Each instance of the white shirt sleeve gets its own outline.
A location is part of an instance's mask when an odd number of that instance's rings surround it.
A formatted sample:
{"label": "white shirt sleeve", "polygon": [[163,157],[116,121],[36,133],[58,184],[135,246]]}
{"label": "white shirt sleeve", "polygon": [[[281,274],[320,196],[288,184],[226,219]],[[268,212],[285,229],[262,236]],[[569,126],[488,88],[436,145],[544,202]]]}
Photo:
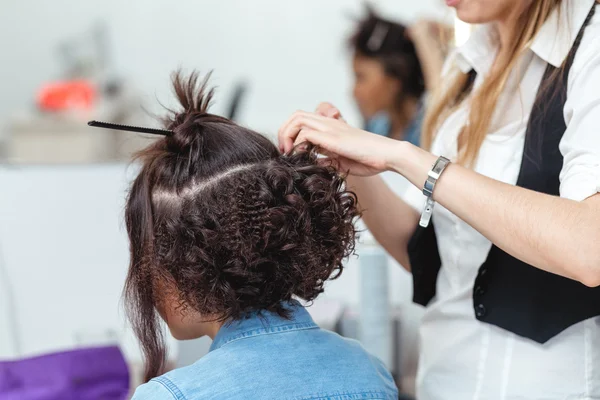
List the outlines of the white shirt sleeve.
{"label": "white shirt sleeve", "polygon": [[559,148],[564,158],[563,166],[560,175],[560,196],[574,200],[581,201],[600,192],[600,42],[596,37],[600,35],[600,24],[588,27],[571,69],[569,76],[567,100],[564,108],[564,112],[567,128],[561,140]]}

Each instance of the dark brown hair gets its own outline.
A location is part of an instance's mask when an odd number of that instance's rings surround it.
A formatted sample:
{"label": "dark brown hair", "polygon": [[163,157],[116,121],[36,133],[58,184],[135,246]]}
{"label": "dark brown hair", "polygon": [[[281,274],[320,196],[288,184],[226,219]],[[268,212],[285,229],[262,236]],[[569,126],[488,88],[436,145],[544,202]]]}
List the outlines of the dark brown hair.
{"label": "dark brown hair", "polygon": [[182,307],[188,307],[204,316],[215,316],[219,322],[240,319],[251,312],[271,311],[287,317],[283,302],[296,297],[312,302],[322,291],[325,281],[341,274],[343,260],[353,252],[356,233],[353,220],[358,216],[356,197],[345,189],[345,182],[334,167],[320,164],[313,148],[284,155],[266,138],[227,119],[207,112],[214,91],[207,91],[207,79],[200,83],[195,72],[185,79],[177,72],[173,78],[174,90],[183,110],[171,113],[164,126],[175,133],[156,142],[140,152],[141,169],[131,187],[126,206],[125,217],[130,243],[131,260],[125,286],[125,299],[129,317],[146,357],[146,380],[160,373],[164,364],[165,350],[158,312],[163,294],[162,283],[168,282],[175,288]]}
{"label": "dark brown hair", "polygon": [[356,30],[350,39],[350,45],[356,54],[377,60],[382,64],[387,75],[399,80],[402,85],[402,92],[399,96],[409,96],[419,99],[425,91],[425,82],[421,66],[414,43],[408,36],[406,26],[381,17],[367,4],[366,9],[366,17],[359,22]]}

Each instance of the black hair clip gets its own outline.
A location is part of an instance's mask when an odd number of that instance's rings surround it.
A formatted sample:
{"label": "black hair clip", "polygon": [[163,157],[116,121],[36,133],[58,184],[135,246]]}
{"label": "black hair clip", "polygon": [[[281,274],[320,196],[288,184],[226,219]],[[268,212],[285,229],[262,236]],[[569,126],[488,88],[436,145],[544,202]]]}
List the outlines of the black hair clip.
{"label": "black hair clip", "polygon": [[102,122],[98,121],[89,121],[87,126],[112,129],[126,131],[159,135],[165,136],[169,136],[173,135],[173,131],[160,129],[141,127],[133,126],[111,123]]}

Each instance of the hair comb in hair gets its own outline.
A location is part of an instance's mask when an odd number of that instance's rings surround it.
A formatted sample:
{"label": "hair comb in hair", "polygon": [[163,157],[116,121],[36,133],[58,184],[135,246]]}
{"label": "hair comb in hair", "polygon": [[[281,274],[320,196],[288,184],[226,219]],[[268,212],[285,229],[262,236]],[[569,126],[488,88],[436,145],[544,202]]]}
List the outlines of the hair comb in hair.
{"label": "hair comb in hair", "polygon": [[390,27],[387,23],[381,22],[377,22],[377,23],[367,42],[367,46],[371,51],[376,52],[380,50],[385,40],[390,29]]}
{"label": "hair comb in hair", "polygon": [[173,135],[173,131],[160,129],[141,127],[133,126],[111,123],[102,122],[98,121],[89,121],[88,124],[89,126],[94,127],[106,128],[110,129],[126,131],[152,134],[156,135],[169,136]]}

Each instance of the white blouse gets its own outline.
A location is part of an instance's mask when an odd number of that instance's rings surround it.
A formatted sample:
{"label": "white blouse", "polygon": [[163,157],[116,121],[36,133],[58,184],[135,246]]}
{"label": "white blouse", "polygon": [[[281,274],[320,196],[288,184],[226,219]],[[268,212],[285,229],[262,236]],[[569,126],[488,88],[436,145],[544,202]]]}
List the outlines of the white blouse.
{"label": "white blouse", "polygon": [[[437,294],[426,310],[420,330],[421,350],[417,382],[418,400],[559,399],[600,399],[600,317],[595,317],[574,325],[544,344],[537,343],[475,319],[472,303],[472,292],[475,278],[491,247],[491,242],[448,210],[437,203],[433,216],[442,265],[437,282]],[[561,65],[595,0],[563,0],[560,12],[553,13],[520,61],[513,74],[499,100],[498,109],[489,132],[481,148],[474,171],[511,185],[516,183],[522,158],[526,126],[539,85],[548,63],[557,67]],[[560,176],[560,197],[581,201],[600,192],[600,5],[596,5],[596,14],[587,28],[568,78],[568,97],[563,111],[567,127],[559,147],[565,161]],[[480,26],[472,35],[469,41],[450,57],[448,64],[467,72],[472,68],[478,73],[474,86],[479,86],[491,67],[497,50],[490,26]],[[457,136],[468,118],[468,100],[442,124],[432,147],[432,153],[457,159]],[[424,202],[420,189],[412,185],[402,197],[420,212]]]}

